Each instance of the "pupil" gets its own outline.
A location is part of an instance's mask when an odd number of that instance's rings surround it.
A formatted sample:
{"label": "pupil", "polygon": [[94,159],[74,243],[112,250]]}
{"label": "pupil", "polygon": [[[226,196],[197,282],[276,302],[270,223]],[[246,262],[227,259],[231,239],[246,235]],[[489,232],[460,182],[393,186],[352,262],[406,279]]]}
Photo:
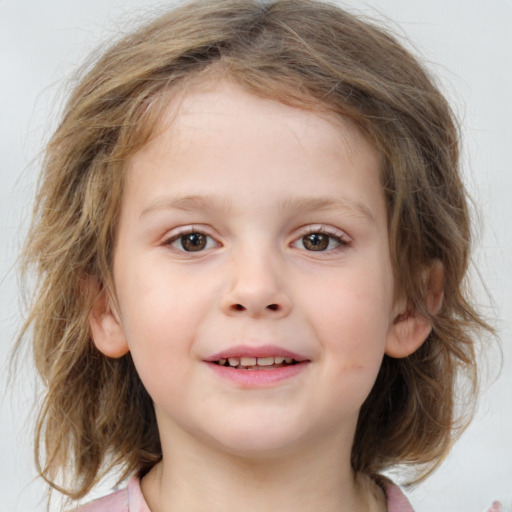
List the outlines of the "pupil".
{"label": "pupil", "polygon": [[321,251],[325,250],[328,246],[329,242],[329,236],[319,233],[314,233],[303,237],[303,243],[306,249],[314,251]]}
{"label": "pupil", "polygon": [[206,236],[200,233],[191,233],[181,237],[181,243],[183,247],[186,251],[199,251],[205,248],[206,244]]}

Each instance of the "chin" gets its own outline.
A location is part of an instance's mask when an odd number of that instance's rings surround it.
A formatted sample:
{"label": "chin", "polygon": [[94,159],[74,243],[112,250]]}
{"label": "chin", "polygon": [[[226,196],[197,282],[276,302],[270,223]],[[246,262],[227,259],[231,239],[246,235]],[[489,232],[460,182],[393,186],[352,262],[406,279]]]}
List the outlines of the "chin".
{"label": "chin", "polygon": [[213,435],[209,441],[214,443],[215,448],[229,455],[244,459],[259,460],[266,460],[278,458],[282,456],[288,455],[292,452],[299,449],[304,443],[304,432],[298,432],[297,429],[288,429],[275,423],[271,426],[264,423],[257,423],[244,427],[240,426],[236,427],[232,426],[223,430],[221,435],[217,436]]}

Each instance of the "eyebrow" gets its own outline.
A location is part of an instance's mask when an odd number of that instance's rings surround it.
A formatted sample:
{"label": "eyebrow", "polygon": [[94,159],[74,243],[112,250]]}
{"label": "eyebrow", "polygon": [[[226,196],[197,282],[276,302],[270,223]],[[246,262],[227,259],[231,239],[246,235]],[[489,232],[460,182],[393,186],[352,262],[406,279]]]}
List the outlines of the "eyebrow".
{"label": "eyebrow", "polygon": [[143,217],[156,211],[174,209],[186,211],[206,211],[210,210],[221,211],[228,211],[231,209],[229,201],[214,196],[204,195],[191,195],[187,196],[167,197],[160,197],[153,201],[141,212],[140,217]]}
{"label": "eyebrow", "polygon": [[346,198],[326,196],[328,197],[297,197],[284,200],[280,206],[284,210],[289,209],[308,212],[313,211],[331,211],[342,210],[347,214],[353,217],[365,219],[375,223],[376,219],[373,213],[364,203]]}
{"label": "eyebrow", "polygon": [[[375,216],[369,208],[363,203],[345,198],[329,197],[294,197],[283,200],[279,205],[279,209],[284,211],[288,210],[304,212],[321,211],[330,211],[343,210],[346,214],[356,218],[362,218],[374,223],[376,222]],[[140,217],[143,217],[157,211],[175,209],[185,211],[221,211],[228,212],[232,209],[230,201],[216,196],[204,195],[190,195],[188,196],[166,197],[158,198],[152,202],[141,212]]]}

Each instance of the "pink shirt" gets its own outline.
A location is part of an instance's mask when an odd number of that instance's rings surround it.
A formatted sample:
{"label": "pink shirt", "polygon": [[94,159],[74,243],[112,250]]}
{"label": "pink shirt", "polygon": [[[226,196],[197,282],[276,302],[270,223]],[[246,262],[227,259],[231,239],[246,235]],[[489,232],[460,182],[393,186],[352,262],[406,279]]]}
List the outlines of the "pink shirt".
{"label": "pink shirt", "polygon": [[[101,498],[79,508],[77,512],[150,512],[140,489],[140,482],[138,477],[133,477],[128,481],[128,486],[124,489],[119,490],[105,497]],[[387,507],[387,512],[414,512],[408,500],[397,486],[391,483],[386,483]]]}

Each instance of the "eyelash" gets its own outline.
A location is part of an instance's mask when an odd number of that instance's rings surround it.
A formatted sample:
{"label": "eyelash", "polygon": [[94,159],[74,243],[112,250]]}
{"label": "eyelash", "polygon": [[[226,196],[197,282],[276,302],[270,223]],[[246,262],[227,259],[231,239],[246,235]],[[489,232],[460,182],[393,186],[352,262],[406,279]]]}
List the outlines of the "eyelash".
{"label": "eyelash", "polygon": [[[191,254],[195,252],[202,252],[206,249],[209,249],[213,247],[205,247],[197,251],[188,251],[183,248],[183,239],[188,236],[197,234],[205,237],[213,241],[218,248],[221,244],[213,239],[213,238],[202,230],[192,226],[173,235],[164,241],[163,245],[168,246],[173,246],[174,243],[181,241],[182,250],[174,246],[177,251],[187,254]],[[208,240],[206,243],[208,244]]]}
{"label": "eyelash", "polygon": [[325,235],[329,238],[328,243],[330,245],[333,239],[337,245],[336,247],[323,249],[318,251],[305,249],[305,251],[310,252],[333,253],[342,250],[351,245],[352,240],[350,238],[347,234],[340,230],[335,228],[323,225],[313,225],[308,227],[304,233],[293,241],[291,245],[292,247],[300,241],[304,244],[304,240],[311,235]]}
{"label": "eyelash", "polygon": [[[289,247],[296,247],[297,243],[301,242],[303,246],[301,249],[307,252],[313,252],[329,253],[336,252],[350,246],[352,241],[345,233],[337,229],[322,225],[308,226],[307,230],[293,241]],[[173,235],[164,241],[163,245],[172,247],[179,252],[187,254],[191,254],[195,252],[201,253],[208,249],[215,247],[219,247],[222,245],[209,235],[202,230],[192,226]],[[313,249],[309,250],[304,247],[304,240],[311,235],[328,236],[327,247],[316,251]],[[186,250],[183,246],[184,237],[191,235],[198,235],[206,237],[205,246],[200,248],[196,251],[192,250]],[[328,248],[331,243],[333,239],[337,245],[334,247]],[[177,242],[181,244],[181,248],[173,246]],[[214,245],[210,242],[213,241]]]}

